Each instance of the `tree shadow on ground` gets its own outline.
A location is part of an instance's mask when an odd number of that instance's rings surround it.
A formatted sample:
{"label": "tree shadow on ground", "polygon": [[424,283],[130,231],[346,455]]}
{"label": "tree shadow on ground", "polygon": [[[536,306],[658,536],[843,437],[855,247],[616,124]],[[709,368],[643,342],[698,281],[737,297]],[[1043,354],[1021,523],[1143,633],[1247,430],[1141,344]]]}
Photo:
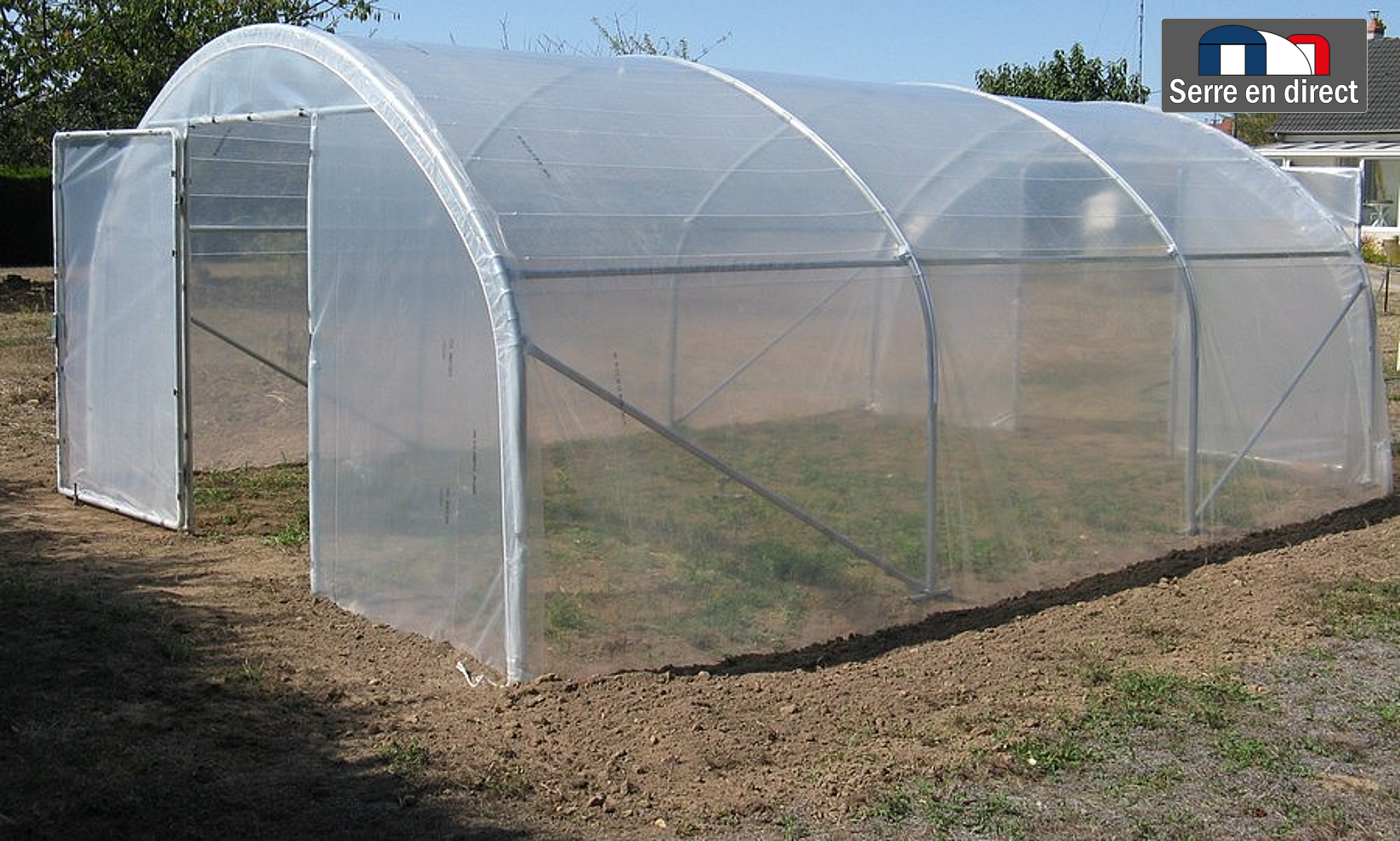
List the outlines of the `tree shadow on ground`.
{"label": "tree shadow on ground", "polygon": [[482,816],[490,804],[473,804],[467,791],[447,810],[420,796],[450,783],[394,766],[412,762],[413,755],[350,760],[341,757],[336,740],[374,712],[314,697],[278,682],[257,663],[236,660],[221,643],[242,620],[231,608],[200,609],[161,588],[180,572],[181,559],[90,555],[82,552],[84,535],[51,532],[19,511],[36,491],[0,478],[0,755],[0,838],[200,837],[353,838],[410,837],[512,839],[528,833],[498,827]]}

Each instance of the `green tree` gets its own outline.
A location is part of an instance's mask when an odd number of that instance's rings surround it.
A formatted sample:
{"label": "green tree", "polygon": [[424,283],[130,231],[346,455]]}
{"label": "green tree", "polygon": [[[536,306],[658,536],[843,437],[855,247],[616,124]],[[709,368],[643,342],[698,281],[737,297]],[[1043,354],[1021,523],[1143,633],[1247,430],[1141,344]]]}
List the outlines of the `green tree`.
{"label": "green tree", "polygon": [[1150,92],[1142,83],[1140,74],[1129,74],[1126,59],[1107,61],[1097,57],[1089,58],[1081,44],[1075,43],[1068,53],[1057,49],[1050,60],[1041,62],[1038,66],[1002,64],[994,70],[982,69],[976,73],[975,80],[979,90],[999,95],[1067,101],[1120,101],[1145,103]]}
{"label": "green tree", "polygon": [[117,4],[108,0],[6,0],[0,13],[0,161],[13,164],[47,163],[51,135],[58,130],[133,126],[179,64],[206,42],[232,28],[255,23],[278,22],[333,30],[340,21],[379,19],[383,13],[375,0],[129,0]]}
{"label": "green tree", "polygon": [[1250,146],[1258,146],[1273,142],[1275,138],[1272,133],[1272,127],[1278,115],[1273,113],[1235,113],[1230,116],[1228,128],[1233,136]]}

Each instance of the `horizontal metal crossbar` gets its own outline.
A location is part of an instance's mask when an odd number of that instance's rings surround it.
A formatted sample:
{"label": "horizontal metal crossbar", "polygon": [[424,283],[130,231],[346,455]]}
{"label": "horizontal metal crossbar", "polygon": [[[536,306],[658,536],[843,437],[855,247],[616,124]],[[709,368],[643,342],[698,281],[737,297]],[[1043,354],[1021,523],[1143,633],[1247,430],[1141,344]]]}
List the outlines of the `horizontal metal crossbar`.
{"label": "horizontal metal crossbar", "polygon": [[228,225],[213,225],[209,224],[199,225],[193,224],[189,226],[189,233],[261,233],[265,232],[306,233],[306,224],[273,225],[269,224],[247,225],[232,224]]}

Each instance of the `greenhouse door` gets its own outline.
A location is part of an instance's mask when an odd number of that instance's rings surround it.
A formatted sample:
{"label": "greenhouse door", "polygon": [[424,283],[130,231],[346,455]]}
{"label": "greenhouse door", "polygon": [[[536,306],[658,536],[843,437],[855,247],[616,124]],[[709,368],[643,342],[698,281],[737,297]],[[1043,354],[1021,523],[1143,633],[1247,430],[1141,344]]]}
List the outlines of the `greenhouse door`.
{"label": "greenhouse door", "polygon": [[58,487],[71,498],[173,528],[184,527],[188,515],[183,400],[183,323],[178,246],[179,140],[172,131],[60,133],[54,146],[58,447]]}

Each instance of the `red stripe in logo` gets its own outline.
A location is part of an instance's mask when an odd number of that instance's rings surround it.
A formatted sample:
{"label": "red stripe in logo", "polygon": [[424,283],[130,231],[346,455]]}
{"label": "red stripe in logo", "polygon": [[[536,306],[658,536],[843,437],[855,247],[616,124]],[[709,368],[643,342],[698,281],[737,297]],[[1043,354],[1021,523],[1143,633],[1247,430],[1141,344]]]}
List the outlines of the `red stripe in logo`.
{"label": "red stripe in logo", "polygon": [[1314,45],[1314,75],[1330,75],[1330,44],[1323,36],[1308,34],[1296,34],[1288,37],[1288,41],[1298,45],[1309,44]]}

